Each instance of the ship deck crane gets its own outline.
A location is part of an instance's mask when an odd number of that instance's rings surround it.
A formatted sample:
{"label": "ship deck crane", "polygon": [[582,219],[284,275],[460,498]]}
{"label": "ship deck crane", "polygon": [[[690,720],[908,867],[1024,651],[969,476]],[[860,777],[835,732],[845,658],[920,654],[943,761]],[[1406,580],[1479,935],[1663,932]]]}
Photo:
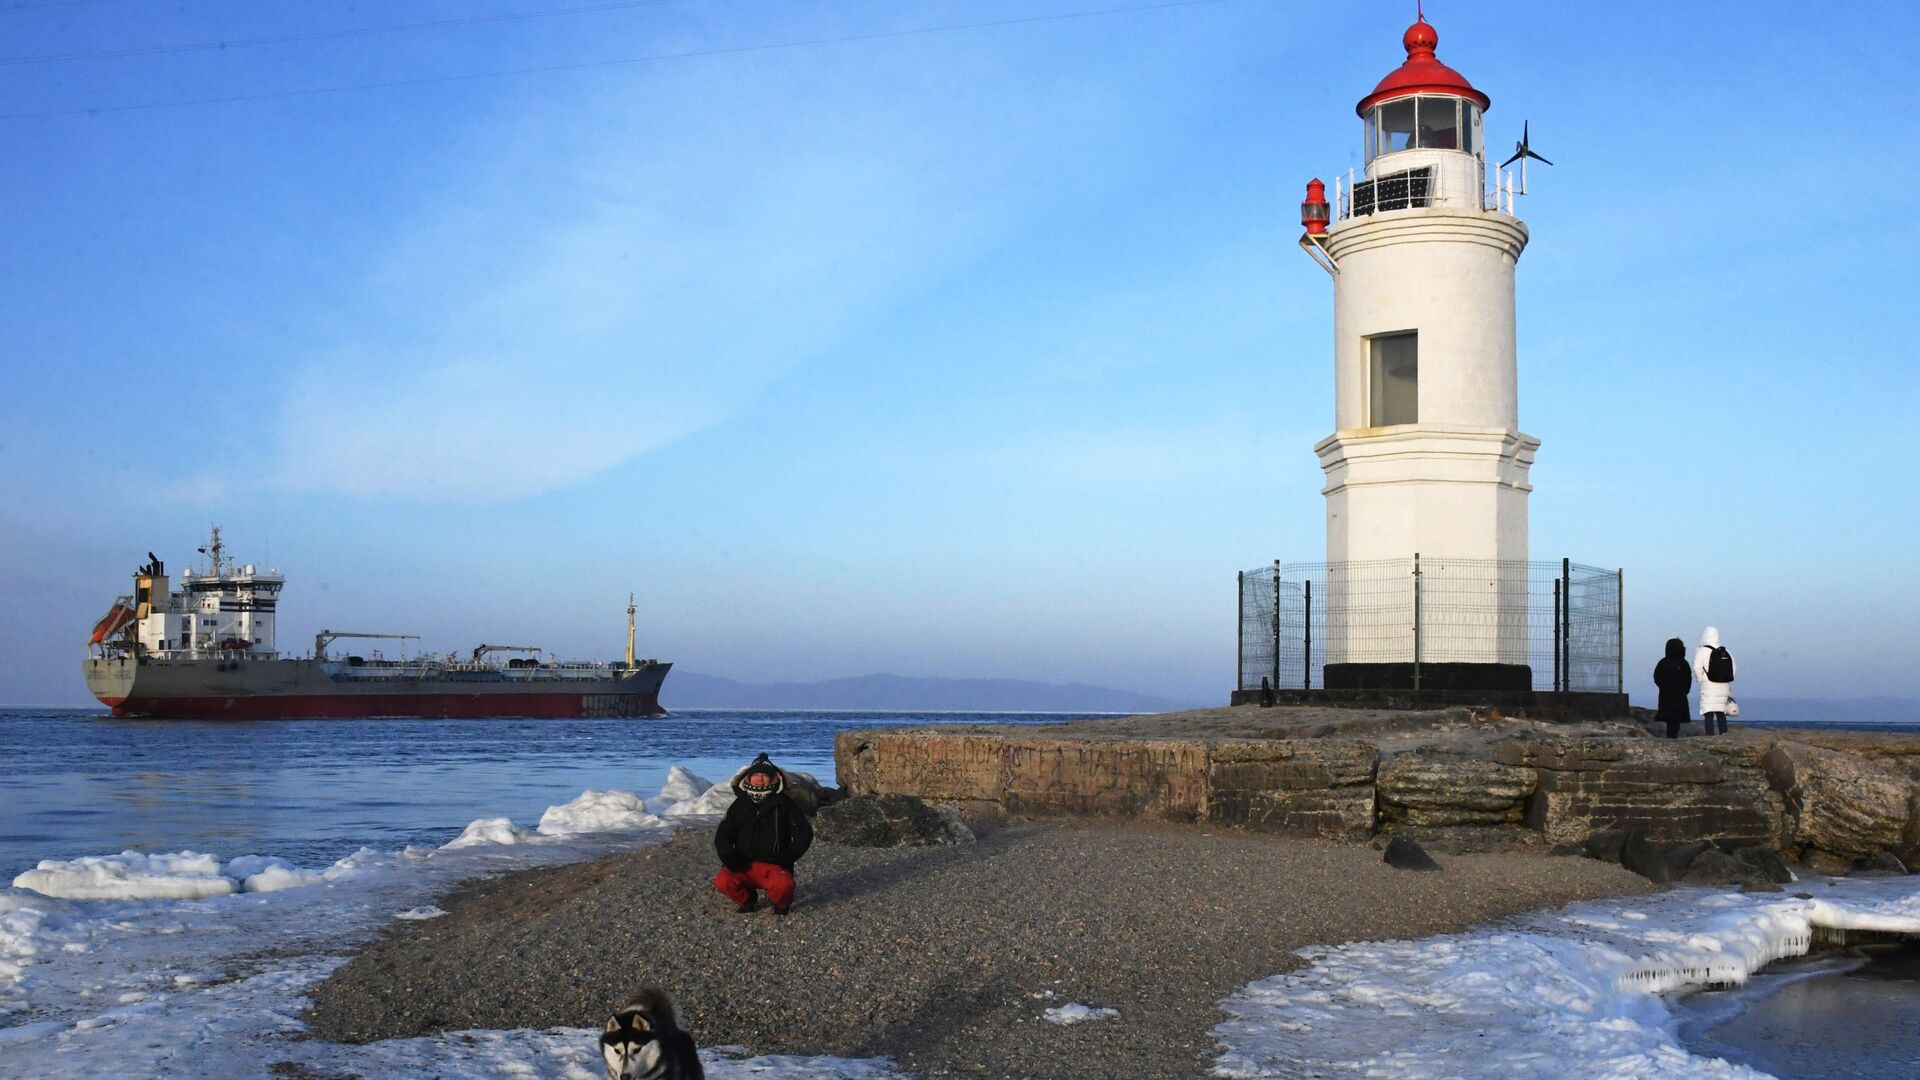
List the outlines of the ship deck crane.
{"label": "ship deck crane", "polygon": [[324,630],[315,635],[314,660],[326,660],[326,646],[334,640],[343,638],[366,639],[387,639],[418,640],[420,636],[411,634],[344,632]]}
{"label": "ship deck crane", "polygon": [[535,646],[502,645],[496,644],[483,644],[478,646],[473,650],[472,659],[477,662],[490,652],[527,652],[537,654],[543,651],[542,647]]}

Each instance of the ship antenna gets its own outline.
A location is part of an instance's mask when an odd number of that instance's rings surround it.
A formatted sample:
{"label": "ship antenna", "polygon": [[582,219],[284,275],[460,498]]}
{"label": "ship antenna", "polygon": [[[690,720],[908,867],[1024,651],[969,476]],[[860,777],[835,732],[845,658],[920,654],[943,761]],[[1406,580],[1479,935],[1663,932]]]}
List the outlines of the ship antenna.
{"label": "ship antenna", "polygon": [[223,576],[222,556],[223,548],[220,534],[221,530],[217,524],[211,527],[211,537],[209,547],[211,555],[213,575],[217,578]]}

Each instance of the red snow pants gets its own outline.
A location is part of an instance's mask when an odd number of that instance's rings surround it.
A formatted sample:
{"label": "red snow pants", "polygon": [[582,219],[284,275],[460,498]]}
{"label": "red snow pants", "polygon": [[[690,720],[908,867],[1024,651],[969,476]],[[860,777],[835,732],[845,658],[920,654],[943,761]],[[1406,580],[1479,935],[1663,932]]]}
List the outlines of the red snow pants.
{"label": "red snow pants", "polygon": [[781,909],[790,906],[794,899],[796,883],[791,871],[775,864],[763,862],[752,862],[745,872],[738,872],[722,867],[713,879],[714,888],[737,905],[746,903],[755,889],[765,890],[770,904]]}

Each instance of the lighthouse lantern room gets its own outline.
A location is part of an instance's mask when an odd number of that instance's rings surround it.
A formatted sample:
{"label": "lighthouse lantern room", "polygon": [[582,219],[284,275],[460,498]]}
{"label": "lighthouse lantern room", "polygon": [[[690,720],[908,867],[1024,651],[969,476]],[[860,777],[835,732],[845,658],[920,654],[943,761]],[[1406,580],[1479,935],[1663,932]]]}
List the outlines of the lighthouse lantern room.
{"label": "lighthouse lantern room", "polygon": [[[1486,610],[1502,610],[1501,593],[1519,589],[1517,609],[1525,611],[1528,475],[1539,441],[1519,428],[1515,317],[1515,267],[1530,235],[1513,211],[1513,184],[1503,168],[1488,188],[1482,124],[1491,99],[1437,57],[1438,33],[1422,16],[1403,35],[1406,59],[1356,105],[1363,124],[1365,175],[1336,178],[1330,202],[1318,178],[1309,185],[1301,244],[1334,278],[1335,430],[1315,446],[1325,476],[1326,542],[1330,592],[1327,687],[1349,678],[1366,681],[1365,665],[1339,662],[1357,643],[1341,641],[1339,568],[1377,560],[1441,559],[1485,564]],[[1523,614],[1517,626],[1491,622],[1471,641],[1455,642],[1473,668],[1511,681],[1525,678],[1526,632]]]}

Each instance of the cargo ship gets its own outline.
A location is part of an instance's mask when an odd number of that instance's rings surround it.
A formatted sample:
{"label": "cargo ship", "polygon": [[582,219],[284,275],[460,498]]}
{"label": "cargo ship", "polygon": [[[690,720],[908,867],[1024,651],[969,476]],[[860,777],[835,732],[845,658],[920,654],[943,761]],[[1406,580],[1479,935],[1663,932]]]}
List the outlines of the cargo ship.
{"label": "cargo ship", "polygon": [[[325,718],[643,717],[663,714],[658,694],[672,664],[635,657],[635,606],[629,597],[625,662],[559,661],[536,646],[483,644],[464,654],[405,656],[405,643],[418,635],[324,630],[316,635],[310,656],[282,656],[275,643],[276,608],[286,579],[276,571],[230,561],[215,526],[199,573],[188,569],[174,589],[163,562],[153,554],[134,572],[132,593],[119,597],[91,632],[84,672],[88,688],[117,717],[274,719]],[[336,653],[335,642],[398,641],[399,659],[388,659],[378,651]]]}

